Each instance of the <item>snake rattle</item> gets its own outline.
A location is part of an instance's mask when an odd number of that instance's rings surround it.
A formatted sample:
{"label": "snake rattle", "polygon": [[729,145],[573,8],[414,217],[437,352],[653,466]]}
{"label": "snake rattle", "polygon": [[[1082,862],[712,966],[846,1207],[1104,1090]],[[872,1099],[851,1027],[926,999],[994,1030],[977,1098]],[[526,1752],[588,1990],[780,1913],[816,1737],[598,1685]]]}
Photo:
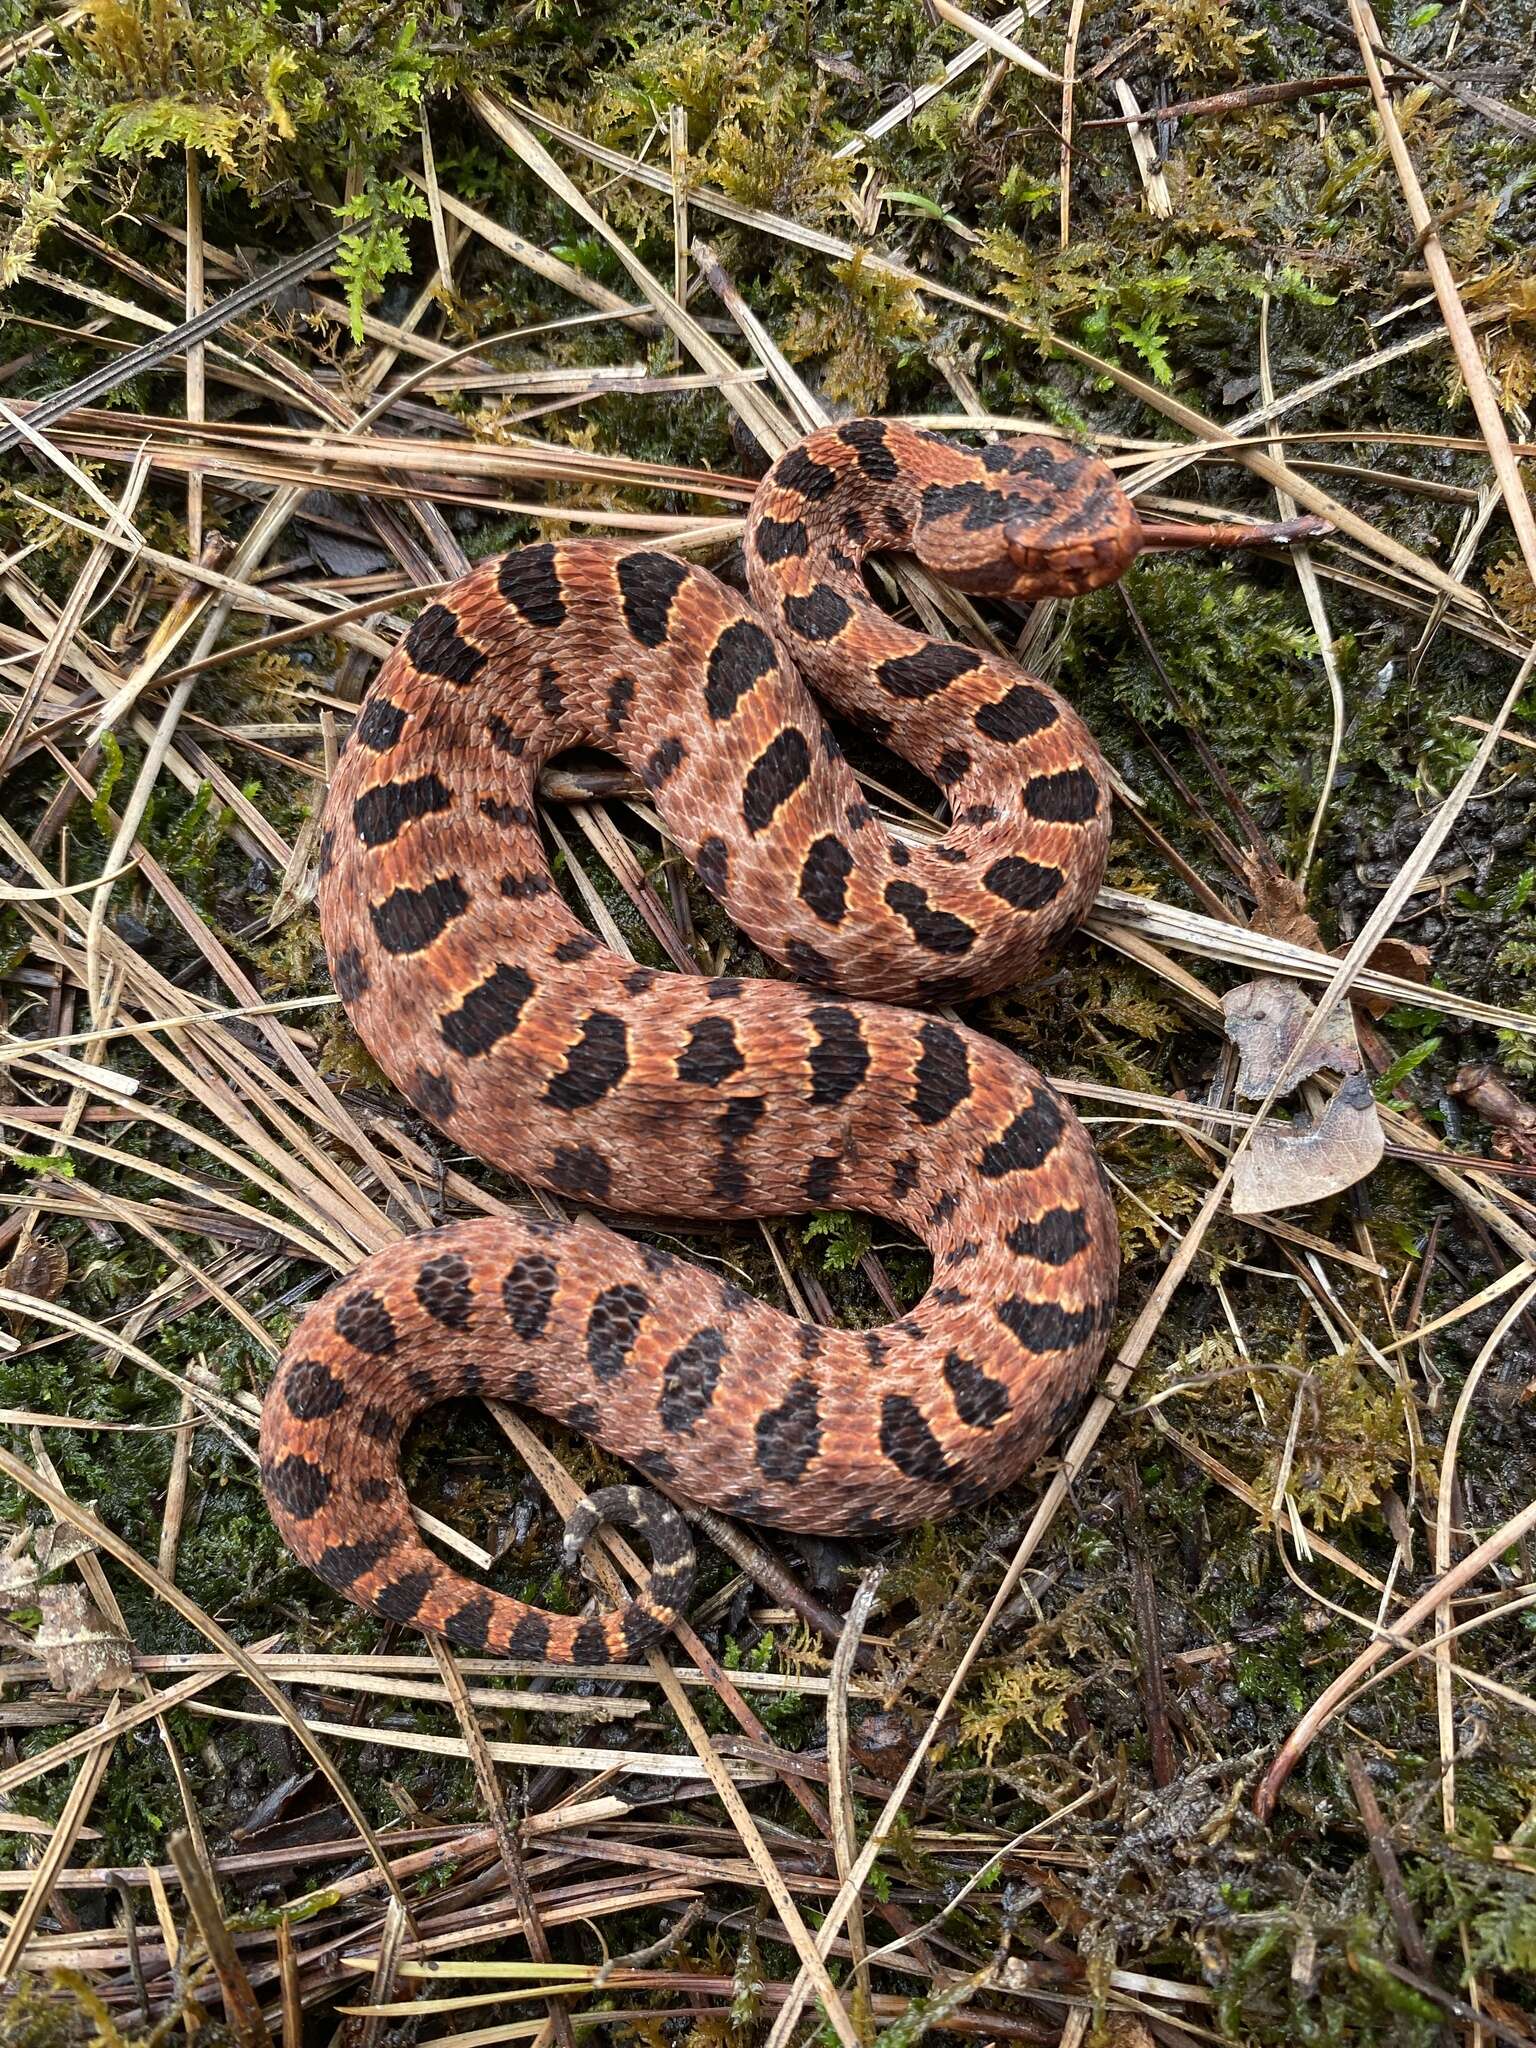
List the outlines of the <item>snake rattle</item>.
{"label": "snake rattle", "polygon": [[[686,1497],[761,1523],[846,1536],[902,1528],[978,1501],[1017,1479],[1059,1431],[1095,1376],[1115,1306],[1119,1247],[1106,1183],[1082,1123],[1034,1069],[987,1037],[900,1005],[951,1002],[1015,984],[1085,912],[1102,879],[1111,820],[1107,769],[1084,724],[1056,692],[1006,662],[898,625],[869,599],[859,565],[871,550],[905,551],[959,590],[1019,600],[1083,592],[1117,579],[1139,552],[1195,530],[1146,527],[1104,464],[1056,439],[1019,439],[975,452],[906,426],[866,419],[815,432],[775,463],[753,499],[744,542],[752,608],[708,572],[652,548],[586,539],[528,546],[483,563],[424,611],[377,673],[329,788],[320,850],[319,919],[335,986],[365,1045],[410,1103],[458,1146],[572,1202],[676,1218],[766,1218],[836,1206],[895,1220],[931,1249],[933,1284],[913,1313],[882,1329],[821,1328],[794,1319],[704,1269],[585,1221],[473,1220],[379,1250],[303,1316],[262,1412],[261,1475],[275,1523],[295,1556],[360,1605],[484,1652],[579,1664],[631,1657],[668,1628],[692,1586],[693,1548],[679,1512],[648,1487],[607,1487],[585,1500],[566,1526],[569,1559],[603,1520],[632,1526],[650,1545],[652,1572],[637,1598],[587,1619],[550,1613],[472,1582],[439,1560],[418,1535],[398,1470],[402,1434],[426,1406],[474,1393],[534,1406]],[[613,954],[575,920],[551,878],[534,810],[535,783],[551,756],[595,744],[627,762],[707,889],[793,981],[664,975]],[[948,797],[951,828],[936,844],[910,849],[881,827],[806,687],[930,777]]]}

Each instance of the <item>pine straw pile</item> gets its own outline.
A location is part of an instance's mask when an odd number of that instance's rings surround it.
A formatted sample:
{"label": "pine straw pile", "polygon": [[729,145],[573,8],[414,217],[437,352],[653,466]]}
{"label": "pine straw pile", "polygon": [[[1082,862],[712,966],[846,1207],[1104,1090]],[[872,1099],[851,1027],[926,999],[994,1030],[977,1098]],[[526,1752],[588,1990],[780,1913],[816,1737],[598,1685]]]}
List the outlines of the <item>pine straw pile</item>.
{"label": "pine straw pile", "polygon": [[[1523,2043],[1536,2038],[1536,1745],[1531,1717],[1536,1329],[1531,668],[1536,530],[1518,475],[1535,363],[1528,193],[1536,128],[1507,57],[1529,23],[1428,6],[1381,31],[1357,0],[1240,20],[1222,0],[803,8],[352,6],[297,18],[204,0],[102,0],[7,24],[0,79],[9,101],[0,635],[4,1037],[0,1044],[0,2033],[8,2043],[456,2043],[910,2041]],[[978,435],[1044,424],[1092,440],[1157,517],[1325,518],[1329,536],[1286,554],[1154,561],[1076,608],[972,608],[893,563],[887,596],[928,628],[1062,676],[1104,739],[1121,783],[1114,868],[1089,928],[1042,978],[970,1016],[1048,1068],[1092,1119],[1122,1204],[1125,1305],[1098,1398],[1062,1451],[1011,1498],[862,1555],[696,1516],[706,1572],[689,1623],[645,1663],[584,1673],[461,1656],[357,1614],[285,1557],[262,1509],[252,1450],[261,1393],[301,1306],[370,1249],[449,1217],[527,1207],[532,1195],[446,1148],[371,1068],[326,984],[313,909],[317,803],[367,677],[435,589],[499,546],[565,532],[650,536],[725,572],[762,461],[850,407]],[[536,1418],[467,1404],[412,1437],[412,1495],[434,1540],[522,1596],[574,1611],[594,1590],[561,1577],[557,1533],[571,1500],[618,1469]],[[680,972],[768,972],[683,869],[639,791],[600,760],[572,760],[546,778],[542,819],[566,896],[609,945]],[[649,1233],[815,1322],[879,1323],[922,1293],[924,1258],[832,1213],[760,1229]],[[873,802],[894,828],[933,831],[933,792],[851,739]],[[1257,999],[1281,1022],[1266,1075],[1235,1042]],[[1298,1105],[1333,1193],[1285,1148]],[[612,1599],[633,1560],[615,1543],[595,1595]],[[1246,1214],[1258,1173],[1290,1198]]]}

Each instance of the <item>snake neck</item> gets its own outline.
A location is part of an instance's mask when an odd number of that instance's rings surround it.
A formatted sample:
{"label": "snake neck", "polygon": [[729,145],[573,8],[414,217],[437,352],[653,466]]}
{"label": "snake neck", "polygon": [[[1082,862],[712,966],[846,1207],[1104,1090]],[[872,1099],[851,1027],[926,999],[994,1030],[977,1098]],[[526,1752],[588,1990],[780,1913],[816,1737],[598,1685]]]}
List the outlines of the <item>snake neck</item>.
{"label": "snake neck", "polygon": [[[1101,882],[1109,845],[1110,789],[1107,765],[1086,726],[1058,691],[1004,659],[914,630],[887,615],[870,597],[861,573],[868,554],[908,550],[957,588],[984,589],[1002,582],[1004,561],[1015,597],[1027,586],[1070,591],[1110,580],[1135,553],[1136,515],[1103,465],[1062,443],[1005,444],[977,453],[896,422],[858,420],[811,435],[770,469],[753,502],[743,543],[750,591],[782,657],[827,704],[867,728],[937,785],[948,802],[950,829],[936,846],[911,850],[908,884],[936,903],[965,888],[963,870],[983,880],[977,896],[1000,919],[988,981],[994,988],[1031,971],[1055,941],[1082,920]],[[1054,565],[1048,577],[1011,566],[1005,547],[1022,522]]]}

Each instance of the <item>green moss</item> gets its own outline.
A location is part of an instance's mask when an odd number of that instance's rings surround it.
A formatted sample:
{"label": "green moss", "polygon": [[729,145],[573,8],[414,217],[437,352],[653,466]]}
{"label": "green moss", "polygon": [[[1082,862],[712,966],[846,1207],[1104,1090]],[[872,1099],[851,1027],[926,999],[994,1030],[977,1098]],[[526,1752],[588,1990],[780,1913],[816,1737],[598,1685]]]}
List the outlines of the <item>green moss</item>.
{"label": "green moss", "polygon": [[[1219,809],[1223,800],[1188,757],[1187,733],[1218,734],[1221,763],[1247,802],[1261,805],[1277,830],[1270,843],[1282,862],[1300,857],[1316,797],[1315,762],[1327,743],[1330,713],[1317,647],[1298,593],[1257,581],[1233,564],[1174,557],[1137,564],[1120,588],[1097,593],[1079,605],[1064,671],[1096,721],[1130,731],[1129,719],[1173,746],[1185,771],[1197,777]],[[1188,815],[1186,802],[1149,761],[1138,770],[1138,791],[1157,801],[1159,817],[1177,830]],[[1139,617],[1158,662],[1127,626],[1127,599]],[[1346,673],[1352,668],[1348,646],[1341,650]]]}
{"label": "green moss", "polygon": [[[110,2013],[85,1979],[76,1972],[58,1971],[48,1986],[26,1977],[0,1995],[0,2035],[10,2048],[161,2048],[167,2034],[163,2023],[144,2026]],[[230,2048],[233,2037],[222,2023],[202,2014],[196,2036],[201,2048]]]}

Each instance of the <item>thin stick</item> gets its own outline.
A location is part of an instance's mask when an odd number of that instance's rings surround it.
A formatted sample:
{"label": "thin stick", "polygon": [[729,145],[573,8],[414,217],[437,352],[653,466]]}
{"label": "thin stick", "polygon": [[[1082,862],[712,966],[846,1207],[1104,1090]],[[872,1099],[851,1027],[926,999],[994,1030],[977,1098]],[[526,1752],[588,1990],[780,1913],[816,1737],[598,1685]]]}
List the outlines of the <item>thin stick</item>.
{"label": "thin stick", "polygon": [[1353,1693],[1360,1680],[1395,1647],[1401,1649],[1414,1632],[1442,1605],[1472,1581],[1536,1526],[1536,1501],[1531,1501],[1422,1594],[1323,1691],[1294,1728],[1266,1774],[1255,1797],[1254,1808],[1259,1820],[1270,1820],[1282,1786],[1319,1732]]}
{"label": "thin stick", "polygon": [[[878,1590],[881,1573],[868,1570],[860,1579],[833,1659],[826,1722],[828,1798],[838,1879],[846,1882],[858,1851],[849,1754],[848,1687],[856,1655]],[[866,1941],[862,1907],[856,1894],[849,1915],[849,1938],[854,1960],[854,2021],[860,2024],[870,1996]]]}
{"label": "thin stick", "polygon": [[[1156,118],[1161,121],[1242,111],[1256,106],[1281,103],[1360,87],[1368,83],[1365,73],[1343,73],[1240,87],[1225,93],[1170,104],[1157,109]],[[1083,123],[1084,130],[1117,128],[1129,125],[1145,117],[1138,114],[1125,113],[1119,116],[1098,118]]]}
{"label": "thin stick", "polygon": [[1382,128],[1418,242],[1465,385],[1487,447],[1527,571],[1536,581],[1536,523],[1507,434],[1500,407],[1456,287],[1453,269],[1447,257],[1405,141],[1378,62],[1379,31],[1362,0],[1349,0],[1350,15]]}
{"label": "thin stick", "polygon": [[1162,522],[1141,521],[1141,552],[1205,549],[1222,552],[1265,546],[1280,546],[1325,535],[1329,530],[1329,521],[1315,516],[1287,516],[1283,521],[1266,523],[1215,522],[1197,525],[1180,521]]}
{"label": "thin stick", "polygon": [[197,1415],[190,1388],[182,1392],[180,1412],[173,1447],[172,1464],[167,1486],[157,1559],[158,1569],[169,1579],[175,1579],[180,1537],[186,1502],[191,1445],[197,1427]]}
{"label": "thin stick", "polygon": [[[188,146],[185,153],[187,239],[185,266],[185,314],[189,323],[206,310],[202,204],[197,152]],[[201,424],[206,413],[206,349],[202,341],[189,344],[185,353],[186,415],[189,425]],[[203,481],[200,472],[190,472],[187,481],[188,554],[195,560],[201,555],[203,542]]]}
{"label": "thin stick", "polygon": [[[1457,1462],[1462,1432],[1478,1386],[1509,1330],[1536,1298],[1536,1281],[1530,1281],[1504,1312],[1480,1349],[1460,1391],[1447,1432],[1437,1486],[1433,1560],[1436,1571],[1444,1578],[1451,1564],[1453,1507]],[[1448,1593],[1435,1607],[1437,1719],[1441,1754],[1441,1794],[1443,1823],[1447,1837],[1453,1839],[1456,1827],[1456,1749],[1449,1639],[1454,1618]]]}
{"label": "thin stick", "polygon": [[244,2048],[274,2048],[261,2008],[230,1934],[212,1877],[197,1856],[190,1834],[178,1829],[169,1839],[167,1849],[220,1984],[226,2017],[235,2040]]}
{"label": "thin stick", "polygon": [[1359,1752],[1351,1750],[1346,1753],[1345,1762],[1351,1786],[1367,1835],[1370,1849],[1406,1961],[1417,1971],[1428,1973],[1431,1961],[1403,1881],[1400,1866],[1373,1786]]}
{"label": "thin stick", "polygon": [[1071,185],[1073,161],[1073,128],[1075,108],[1076,56],[1086,0],[1073,0],[1064,49],[1059,180],[1059,245],[1064,252],[1070,244]]}

